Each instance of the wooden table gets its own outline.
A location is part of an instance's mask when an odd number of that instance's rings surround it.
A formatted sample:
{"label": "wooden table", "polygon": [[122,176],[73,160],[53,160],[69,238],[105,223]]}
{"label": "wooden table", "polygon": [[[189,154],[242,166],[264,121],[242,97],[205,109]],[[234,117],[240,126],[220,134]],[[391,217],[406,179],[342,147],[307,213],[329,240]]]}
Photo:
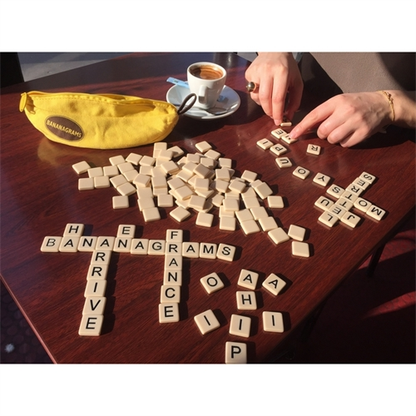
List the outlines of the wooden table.
{"label": "wooden table", "polygon": [[[290,145],[287,155],[293,163],[293,169],[279,169],[271,152],[260,149],[255,142],[266,137],[275,141],[270,134],[275,125],[246,94],[244,73],[249,63],[234,54],[184,53],[134,54],[2,89],[1,103],[1,278],[54,362],[59,363],[224,363],[226,341],[247,343],[249,363],[269,362],[321,303],[373,252],[390,238],[401,223],[413,213],[415,202],[415,155],[414,132],[393,129],[386,135],[377,135],[358,148],[344,149],[312,136]],[[201,60],[216,61],[228,70],[227,84],[239,94],[242,104],[236,113],[224,119],[202,121],[183,116],[167,140],[169,147],[177,145],[187,153],[196,153],[195,143],[207,141],[225,157],[233,159],[237,177],[247,169],[254,172],[287,202],[285,208],[267,210],[285,230],[292,224],[305,227],[312,254],[308,259],[292,256],[290,242],[275,245],[264,232],[247,235],[239,228],[234,232],[219,230],[217,208],[212,228],[195,226],[196,214],[179,224],[168,215],[171,208],[161,208],[162,220],[145,223],[132,196],[129,209],[113,210],[110,199],[117,194],[114,188],[80,192],[77,188],[78,176],[71,167],[82,159],[98,166],[107,166],[109,157],[134,153],[152,156],[153,145],[121,150],[103,150],[81,149],[53,143],[41,135],[19,111],[20,93],[34,90],[53,92],[68,91],[95,93],[117,93],[164,100],[170,86],[165,80],[170,76],[183,79],[188,64]],[[108,278],[107,303],[102,336],[81,338],[78,333],[84,301],[87,269],[90,261],[90,253],[41,253],[40,248],[45,235],[62,235],[67,223],[85,223],[85,234],[100,236],[115,236],[119,224],[136,224],[136,237],[163,240],[167,229],[183,229],[186,241],[230,244],[238,249],[233,262],[202,259],[185,260],[179,323],[158,324],[158,307],[163,275],[163,256],[114,254]],[[376,176],[377,180],[364,194],[366,199],[388,212],[380,222],[359,214],[364,219],[354,230],[341,223],[330,229],[317,221],[321,212],[313,204],[327,189],[312,182],[317,172],[329,175],[335,184],[345,188],[364,171]],[[236,305],[237,279],[242,268],[260,273],[259,283],[255,291],[258,308],[252,311],[238,311]],[[231,314],[239,314],[251,317],[251,336],[246,339],[228,334]],[[194,321],[194,316],[209,309],[213,310],[221,325],[216,331],[201,335]],[[263,332],[262,311],[284,312],[285,333]],[[261,282],[271,273],[280,274],[287,282],[286,290],[276,297],[261,287]],[[223,289],[208,296],[199,278],[216,271],[225,284]],[[294,177],[292,172],[299,165],[312,171],[305,180]],[[308,143],[323,146],[321,155],[313,156],[306,153]],[[303,108],[307,110],[307,91]]]}

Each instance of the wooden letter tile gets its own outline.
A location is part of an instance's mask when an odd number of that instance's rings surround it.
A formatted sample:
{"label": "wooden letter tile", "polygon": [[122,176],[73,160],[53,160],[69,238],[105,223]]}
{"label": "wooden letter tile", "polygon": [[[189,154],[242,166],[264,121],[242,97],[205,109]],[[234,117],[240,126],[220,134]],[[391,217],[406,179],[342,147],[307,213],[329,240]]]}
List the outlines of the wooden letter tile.
{"label": "wooden letter tile", "polygon": [[227,341],[225,349],[225,364],[247,364],[247,345],[244,343],[233,342]]}
{"label": "wooden letter tile", "polygon": [[234,260],[235,253],[236,251],[236,247],[228,244],[220,243],[218,246],[217,253],[216,255],[218,259],[227,261],[231,261],[230,262]]}
{"label": "wooden letter tile", "polygon": [[264,331],[269,332],[273,332],[280,333],[284,332],[284,326],[283,317],[281,312],[277,312],[263,311],[262,316],[263,323],[263,327]]}
{"label": "wooden letter tile", "polygon": [[237,291],[236,294],[237,305],[237,309],[242,310],[256,310],[257,308],[256,295],[254,291]]}
{"label": "wooden letter tile", "polygon": [[99,336],[101,333],[102,326],[104,318],[103,315],[82,315],[82,317],[78,333],[81,336]]}
{"label": "wooden letter tile", "polygon": [[179,322],[179,304],[177,303],[162,303],[160,304],[159,305],[159,323],[170,323]]}
{"label": "wooden letter tile", "polygon": [[261,286],[275,296],[277,296],[285,286],[287,284],[286,283],[282,278],[277,275],[273,273],[271,273],[264,281]]}
{"label": "wooden letter tile", "polygon": [[242,269],[240,273],[239,278],[237,284],[239,286],[254,291],[256,288],[259,275],[258,273],[246,269]]}
{"label": "wooden letter tile", "polygon": [[220,278],[217,273],[214,272],[200,279],[200,281],[203,286],[207,292],[209,294],[210,294],[224,288],[224,284]]}
{"label": "wooden letter tile", "polygon": [[251,322],[251,318],[249,317],[239,315],[235,314],[232,314],[230,323],[229,332],[232,335],[248,338],[250,335]]}
{"label": "wooden letter tile", "polygon": [[203,335],[216,329],[220,327],[220,323],[211,309],[208,310],[199,314],[194,317],[194,320],[202,334]]}
{"label": "wooden letter tile", "polygon": [[40,251],[45,252],[53,252],[58,253],[60,245],[62,238],[61,236],[45,236],[41,246]]}

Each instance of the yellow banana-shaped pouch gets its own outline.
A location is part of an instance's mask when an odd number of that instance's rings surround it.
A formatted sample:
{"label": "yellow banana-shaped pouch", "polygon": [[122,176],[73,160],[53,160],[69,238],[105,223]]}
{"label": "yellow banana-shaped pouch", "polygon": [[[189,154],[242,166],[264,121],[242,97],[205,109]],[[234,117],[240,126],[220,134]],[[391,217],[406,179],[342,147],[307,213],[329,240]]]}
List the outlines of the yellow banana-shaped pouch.
{"label": "yellow banana-shaped pouch", "polygon": [[130,96],[110,94],[94,94],[65,92],[61,93],[48,93],[36,91],[21,94],[19,110],[24,112],[33,126],[41,132],[49,139],[55,142],[77,147],[101,149],[114,149],[135,147],[160,141],[169,135],[177,123],[180,114],[188,110],[193,104],[184,108],[187,98],[179,109],[167,102]]}

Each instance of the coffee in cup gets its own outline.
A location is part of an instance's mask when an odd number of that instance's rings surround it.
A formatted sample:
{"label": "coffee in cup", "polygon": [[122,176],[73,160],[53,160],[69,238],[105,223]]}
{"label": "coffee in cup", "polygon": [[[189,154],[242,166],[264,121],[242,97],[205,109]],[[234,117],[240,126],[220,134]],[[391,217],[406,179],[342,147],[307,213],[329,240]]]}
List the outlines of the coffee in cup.
{"label": "coffee in cup", "polygon": [[189,66],[187,70],[187,76],[189,88],[191,92],[196,94],[197,100],[195,105],[200,108],[207,109],[214,107],[224,87],[226,78],[226,70],[218,64],[207,62],[198,62]]}

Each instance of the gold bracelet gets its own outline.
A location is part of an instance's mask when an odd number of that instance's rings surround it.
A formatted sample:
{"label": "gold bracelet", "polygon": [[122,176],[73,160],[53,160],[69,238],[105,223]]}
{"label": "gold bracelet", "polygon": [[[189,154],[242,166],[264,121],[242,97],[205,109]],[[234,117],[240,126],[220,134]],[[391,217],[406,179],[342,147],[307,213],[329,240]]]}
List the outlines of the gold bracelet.
{"label": "gold bracelet", "polygon": [[391,94],[383,90],[378,91],[382,93],[383,93],[386,97],[389,103],[391,109],[392,115],[392,123],[394,123],[395,119],[395,113],[393,99]]}

